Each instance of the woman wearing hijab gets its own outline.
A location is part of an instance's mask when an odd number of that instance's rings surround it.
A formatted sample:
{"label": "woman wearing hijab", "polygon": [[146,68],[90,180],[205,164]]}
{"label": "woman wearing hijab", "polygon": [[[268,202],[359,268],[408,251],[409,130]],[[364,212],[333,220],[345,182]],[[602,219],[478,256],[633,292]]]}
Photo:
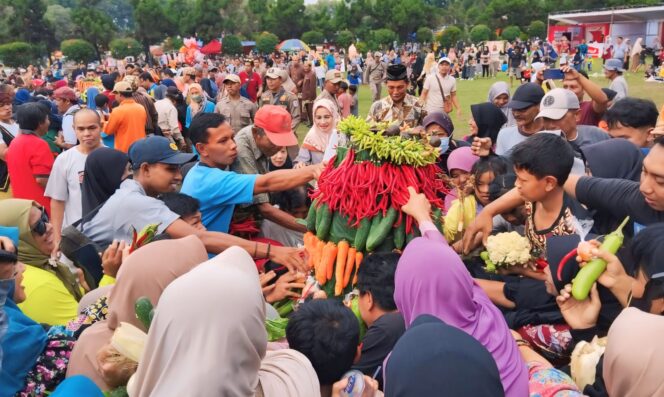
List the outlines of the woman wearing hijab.
{"label": "woman wearing hijab", "polygon": [[175,395],[188,395],[200,397],[233,396],[298,397],[320,397],[319,383],[314,369],[305,357],[296,352],[289,350],[266,354],[267,338],[265,327],[265,306],[258,274],[252,258],[238,247],[231,247],[170,284],[162,295],[148,334],[148,339],[137,371],[128,386],[128,394],[132,397]]}
{"label": "woman wearing hijab", "polygon": [[313,125],[305,137],[296,159],[294,160],[295,168],[303,167],[308,165],[317,164],[323,161],[325,153],[332,135],[336,133],[336,126],[339,120],[339,115],[333,103],[328,99],[319,99],[314,103],[313,110],[313,115],[314,121]]}
{"label": "woman wearing hijab", "polygon": [[98,88],[94,87],[89,87],[86,91],[86,100],[87,108],[94,110],[96,110],[96,104],[95,99],[99,92]]}
{"label": "woman wearing hijab", "polygon": [[[430,396],[450,396],[499,397],[505,395],[496,363],[487,349],[471,336],[431,315],[420,315],[413,322],[411,326],[398,341],[385,363],[385,397]],[[478,381],[468,381],[469,375]]]}
{"label": "woman wearing hijab", "polygon": [[[13,284],[10,289],[3,309],[7,317],[7,332],[1,340],[1,346],[3,354],[0,369],[0,395],[11,396],[24,389],[27,374],[33,367],[46,346],[47,340],[47,334],[42,326],[26,316],[17,305],[25,299],[25,293],[21,284],[23,277],[23,271],[19,268]],[[24,266],[18,263],[18,267]]]}
{"label": "woman wearing hijab", "polygon": [[488,102],[492,103],[500,109],[507,118],[507,120],[503,126],[502,124],[502,128],[516,125],[516,121],[511,111],[507,106],[510,99],[510,92],[509,85],[505,82],[501,81],[493,84],[490,88],[488,96]]}
{"label": "woman wearing hijab", "polygon": [[461,147],[453,151],[449,156],[447,160],[447,169],[449,170],[450,182],[452,186],[450,193],[445,196],[445,211],[449,210],[453,201],[459,198],[459,191],[466,191],[470,186],[468,182],[470,181],[472,167],[479,159],[479,157],[473,154],[471,148],[467,146],[465,147]]}
{"label": "woman wearing hijab", "polygon": [[193,235],[185,238],[176,240],[156,241],[132,253],[123,263],[117,275],[117,280],[108,297],[108,313],[106,319],[95,323],[83,331],[72,353],[67,375],[69,377],[80,374],[87,376],[103,390],[109,390],[110,388],[101,372],[97,356],[98,351],[109,343],[114,331],[123,321],[147,331],[136,316],[134,306],[137,299],[144,296],[156,305],[163,291],[173,280],[189,271],[207,259],[206,251],[201,241]]}
{"label": "woman wearing hijab", "polygon": [[449,116],[443,112],[432,112],[425,117],[422,124],[427,134],[438,137],[441,141],[440,148],[440,153],[438,164],[445,173],[449,175],[449,171],[447,167],[447,161],[451,153],[459,147],[470,146],[468,142],[461,140],[453,139],[454,125]]}
{"label": "woman wearing hijab", "polygon": [[471,136],[476,136],[480,138],[484,138],[488,137],[494,145],[497,140],[498,133],[507,120],[504,113],[495,105],[488,102],[471,105],[472,118],[469,120],[470,132]]}
{"label": "woman wearing hijab", "polygon": [[87,376],[103,390],[111,390],[100,369],[97,354],[102,347],[109,343],[114,331],[123,321],[146,331],[145,327],[136,317],[134,305],[139,297],[146,296],[155,306],[165,287],[178,277],[186,273],[208,258],[203,243],[193,235],[177,240],[156,241],[136,251],[124,261],[118,273],[117,280],[108,297],[108,313],[105,320],[94,323],[82,333],[71,356],[71,360],[67,373],[67,377],[80,374]]}
{"label": "woman wearing hijab", "polygon": [[193,83],[189,85],[187,93],[187,106],[185,126],[188,129],[194,116],[200,113],[210,113],[214,112],[215,104],[207,99],[205,93],[199,83]]}
{"label": "woman wearing hijab", "polygon": [[129,159],[127,154],[113,149],[103,147],[94,151],[87,157],[84,169],[84,176],[82,186],[82,215],[85,216],[93,210],[104,203],[119,187],[121,183],[129,174],[128,167]]}
{"label": "woman wearing hijab", "polygon": [[[413,188],[409,188],[411,194],[410,201],[401,209],[417,221],[423,237],[414,239],[405,249],[400,259],[395,276],[395,302],[404,319],[407,329],[411,327],[415,319],[422,314],[433,315],[449,325],[460,329],[478,340],[492,355],[498,368],[505,395],[509,397],[528,396],[528,372],[501,312],[491,301],[478,284],[473,280],[460,258],[447,243],[431,220],[429,202],[423,194],[416,194]],[[390,382],[389,377],[386,382],[388,389]]]}
{"label": "woman wearing hijab", "polygon": [[602,375],[609,396],[633,397],[650,396],[664,396],[664,379],[661,375],[661,369],[664,364],[664,347],[661,343],[661,338],[664,331],[664,320],[662,316],[643,312],[635,308],[627,308],[618,317],[609,330],[607,345],[604,355],[603,371]]}
{"label": "woman wearing hijab", "polygon": [[24,277],[24,284],[27,297],[24,303],[20,304],[21,311],[36,322],[52,325],[64,325],[77,316],[78,302],[83,294],[76,277],[67,266],[50,257],[55,247],[53,227],[50,222],[47,213],[38,203],[29,200],[15,199],[0,200],[0,226],[19,227],[19,236],[18,257],[19,261],[27,265]]}

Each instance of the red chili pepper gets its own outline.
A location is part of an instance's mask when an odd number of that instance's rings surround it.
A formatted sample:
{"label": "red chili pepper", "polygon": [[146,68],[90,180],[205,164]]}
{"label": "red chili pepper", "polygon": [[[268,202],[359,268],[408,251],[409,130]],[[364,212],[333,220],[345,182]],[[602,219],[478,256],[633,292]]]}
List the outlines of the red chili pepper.
{"label": "red chili pepper", "polygon": [[559,281],[562,281],[562,273],[564,268],[569,260],[573,258],[576,258],[577,254],[577,248],[574,248],[573,250],[568,253],[563,257],[559,263],[557,273],[557,277]]}

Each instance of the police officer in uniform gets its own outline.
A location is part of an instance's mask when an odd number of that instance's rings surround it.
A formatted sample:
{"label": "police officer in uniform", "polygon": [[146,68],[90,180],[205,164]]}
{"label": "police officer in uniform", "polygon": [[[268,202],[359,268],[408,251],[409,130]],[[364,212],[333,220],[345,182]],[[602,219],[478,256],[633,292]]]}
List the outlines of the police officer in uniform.
{"label": "police officer in uniform", "polygon": [[297,96],[291,92],[289,92],[282,87],[283,82],[281,76],[281,72],[276,68],[269,68],[266,74],[267,89],[261,96],[259,102],[259,108],[267,104],[282,106],[288,110],[292,118],[292,130],[295,131],[300,122],[300,111]]}
{"label": "police officer in uniform", "polygon": [[327,99],[331,101],[335,107],[338,114],[341,116],[341,110],[339,105],[337,99],[336,95],[339,89],[340,85],[343,80],[341,72],[336,70],[328,70],[325,75],[325,82],[320,94],[316,98],[314,102],[320,99]]}
{"label": "police officer in uniform", "polygon": [[240,95],[241,80],[238,75],[232,74],[228,74],[223,81],[225,89],[227,95],[220,100],[215,107],[215,112],[224,115],[228,121],[235,135],[241,129],[253,123],[254,117],[257,110],[257,105],[250,100]]}
{"label": "police officer in uniform", "polygon": [[409,85],[406,66],[399,64],[397,65],[390,65],[387,69],[387,82],[388,96],[372,104],[367,119],[368,121],[381,122],[396,122],[403,127],[413,128],[421,124],[426,114],[424,107],[417,97],[407,93]]}

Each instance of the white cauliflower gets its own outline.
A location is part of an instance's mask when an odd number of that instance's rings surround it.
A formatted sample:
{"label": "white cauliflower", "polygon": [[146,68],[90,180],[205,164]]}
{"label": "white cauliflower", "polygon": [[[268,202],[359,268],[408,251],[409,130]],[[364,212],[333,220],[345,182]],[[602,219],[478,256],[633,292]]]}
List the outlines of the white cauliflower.
{"label": "white cauliflower", "polygon": [[488,237],[486,248],[490,261],[497,266],[512,266],[519,265],[524,266],[531,258],[531,247],[528,239],[520,235],[516,232],[510,232],[508,233],[501,233],[494,235]]}

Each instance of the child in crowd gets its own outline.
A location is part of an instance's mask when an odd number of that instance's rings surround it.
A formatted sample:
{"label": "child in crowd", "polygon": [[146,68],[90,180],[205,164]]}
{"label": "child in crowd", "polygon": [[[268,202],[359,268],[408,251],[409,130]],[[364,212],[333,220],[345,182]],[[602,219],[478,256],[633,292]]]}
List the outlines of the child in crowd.
{"label": "child in crowd", "polygon": [[351,108],[353,100],[352,96],[347,93],[349,86],[345,81],[342,81],[339,86],[339,89],[337,95],[337,100],[341,113],[341,119],[348,117],[351,113]]}
{"label": "child in crowd", "polygon": [[206,230],[205,226],[202,223],[202,215],[200,211],[200,202],[195,198],[185,194],[176,192],[161,193],[158,198],[163,201],[170,210],[179,215],[182,220],[199,230]]}
{"label": "child in crowd", "polygon": [[357,93],[357,85],[350,85],[349,88],[349,92],[352,98],[351,108],[350,109],[350,113],[356,117],[359,117],[359,99]]}
{"label": "child in crowd", "polygon": [[[368,330],[361,342],[361,355],[352,367],[367,375],[372,376],[381,365],[405,330],[403,317],[397,310],[394,300],[394,276],[400,255],[395,253],[374,253],[364,258],[358,271],[359,308],[362,319],[368,326]],[[381,370],[376,377],[381,389],[383,382]]]}

